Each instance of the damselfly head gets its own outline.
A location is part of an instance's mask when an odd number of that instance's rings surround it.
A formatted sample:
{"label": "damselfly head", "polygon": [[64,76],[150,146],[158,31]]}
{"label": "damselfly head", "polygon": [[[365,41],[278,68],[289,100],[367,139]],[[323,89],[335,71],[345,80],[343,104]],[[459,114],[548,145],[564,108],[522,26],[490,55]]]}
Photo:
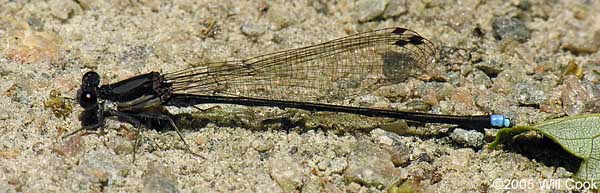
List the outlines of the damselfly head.
{"label": "damselfly head", "polygon": [[78,102],[82,108],[86,109],[87,110],[91,109],[98,105],[98,103],[97,88],[100,82],[100,76],[95,72],[91,71],[84,74],[82,79],[82,83],[79,90],[78,89],[77,98]]}
{"label": "damselfly head", "polygon": [[77,93],[77,102],[84,110],[81,114],[79,118],[81,122],[84,129],[96,129],[102,125],[103,118],[102,111],[102,107],[99,103],[98,98],[98,87],[100,83],[100,77],[98,73],[91,71],[84,74],[82,78],[82,83]]}

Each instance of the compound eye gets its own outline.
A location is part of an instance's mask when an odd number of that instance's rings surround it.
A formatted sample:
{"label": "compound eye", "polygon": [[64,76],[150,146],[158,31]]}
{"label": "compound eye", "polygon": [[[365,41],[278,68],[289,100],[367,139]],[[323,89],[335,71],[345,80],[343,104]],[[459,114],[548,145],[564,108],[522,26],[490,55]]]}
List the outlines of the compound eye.
{"label": "compound eye", "polygon": [[96,90],[84,90],[79,94],[78,99],[80,106],[85,109],[88,109],[97,105],[98,101],[97,100],[97,95],[95,91]]}
{"label": "compound eye", "polygon": [[100,82],[100,78],[99,74],[93,71],[89,71],[83,75],[82,81],[82,85],[84,85],[84,87],[96,87],[98,86]]}

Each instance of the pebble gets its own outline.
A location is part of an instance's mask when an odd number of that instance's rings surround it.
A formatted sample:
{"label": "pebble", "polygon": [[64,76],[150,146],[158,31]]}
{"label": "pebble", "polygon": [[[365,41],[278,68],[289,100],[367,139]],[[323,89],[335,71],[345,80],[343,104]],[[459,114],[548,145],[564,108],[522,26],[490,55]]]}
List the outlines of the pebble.
{"label": "pebble", "polygon": [[[439,59],[440,63],[447,64],[453,68],[459,67],[462,68],[467,67],[472,65],[467,65],[465,64],[470,64],[470,60],[472,59],[472,54],[475,54],[475,52],[471,53],[466,49],[457,47],[447,46],[441,46],[438,48],[439,54]],[[466,71],[460,70],[464,73]]]}
{"label": "pebble", "polygon": [[381,189],[382,188],[387,187],[398,180],[398,176],[401,176],[401,171],[392,164],[390,154],[371,143],[362,142],[362,144],[358,144],[353,154],[349,155],[348,160],[348,166],[344,171],[344,178],[350,182],[359,183],[364,185]]}
{"label": "pebble", "polygon": [[93,5],[96,3],[94,0],[78,0],[77,2],[80,7],[84,10],[89,10],[92,6]]}
{"label": "pebble", "polygon": [[464,77],[461,72],[455,71],[453,72],[448,72],[448,76],[449,80],[448,82],[453,85],[459,85],[460,83]]}
{"label": "pebble", "polygon": [[384,97],[379,96],[372,94],[368,94],[357,97],[353,103],[358,106],[367,107],[380,105],[383,106],[387,106],[384,104],[389,104],[389,101]]}
{"label": "pebble", "polygon": [[430,163],[434,160],[433,159],[428,153],[422,153],[420,154],[419,154],[415,160],[417,162],[425,162]]}
{"label": "pebble", "polygon": [[454,110],[459,112],[464,111],[472,110],[474,107],[474,100],[473,96],[469,90],[465,88],[461,87],[458,88],[454,90],[456,91],[452,94],[451,93],[450,99],[454,104]]}
{"label": "pebble", "polygon": [[256,24],[246,23],[241,26],[240,29],[243,34],[250,37],[257,37],[263,35],[266,31],[267,30],[266,26],[258,24]]}
{"label": "pebble", "polygon": [[14,80],[4,80],[0,81],[0,93],[4,94],[5,95],[10,95],[7,93],[10,89],[14,89],[15,85],[15,84]]}
{"label": "pebble", "polygon": [[266,16],[271,23],[271,29],[274,30],[279,30],[287,27],[297,23],[299,19],[289,8],[282,6],[273,6],[268,9],[268,11],[267,16]]}
{"label": "pebble", "polygon": [[99,192],[101,192],[105,186],[107,186],[110,179],[110,174],[106,171],[102,169],[94,168],[87,168],[83,170],[91,183],[90,189]]}
{"label": "pebble", "polygon": [[37,31],[42,31],[44,27],[44,25],[43,21],[39,18],[35,17],[30,17],[27,22],[31,29]]}
{"label": "pebble", "polygon": [[520,104],[525,105],[538,105],[544,101],[548,98],[545,94],[545,93],[547,93],[540,89],[540,87],[536,85],[528,83],[517,83],[516,85],[515,83],[515,88],[517,96],[517,100]]}
{"label": "pebble", "polygon": [[68,19],[72,16],[77,12],[81,12],[81,8],[73,1],[58,0],[54,0],[50,2],[50,14],[55,17],[63,21]]}
{"label": "pebble", "polygon": [[390,123],[385,123],[387,124],[380,125],[380,128],[386,131],[401,135],[406,133],[409,128],[409,127],[406,121],[404,120],[398,120],[398,121]]}
{"label": "pebble", "polygon": [[406,83],[402,83],[398,84],[394,84],[389,86],[383,86],[379,88],[379,89],[375,91],[375,94],[386,98],[392,99],[394,98],[399,99],[403,99],[409,96],[411,92],[410,87],[411,86]]}
{"label": "pebble", "polygon": [[348,163],[346,159],[345,158],[337,157],[329,161],[329,163],[327,169],[328,172],[337,174],[341,174],[348,165]]}
{"label": "pebble", "polygon": [[323,1],[309,1],[310,6],[314,8],[318,13],[323,14],[327,14],[330,10],[330,9],[327,4],[327,2]]}
{"label": "pebble", "polygon": [[252,146],[256,151],[261,152],[266,152],[270,150],[274,147],[274,145],[271,140],[270,140],[264,139],[266,140],[256,140],[252,142]]}
{"label": "pebble", "polygon": [[140,2],[145,6],[150,8],[151,10],[155,12],[159,11],[160,7],[160,1],[158,0],[141,0]]}
{"label": "pebble", "polygon": [[[101,192],[104,187],[109,186],[108,183],[119,177],[115,176],[131,166],[129,161],[127,164],[122,163],[115,155],[106,149],[101,149],[103,150],[86,152],[84,156],[78,157],[78,165],[72,169],[76,174],[83,174],[71,180],[81,185],[89,185],[88,187],[94,192]],[[51,162],[57,162],[50,164],[57,166],[64,162],[63,159],[50,159]]]}
{"label": "pebble", "polygon": [[[345,192],[366,192],[360,184],[353,182],[349,184],[348,185],[346,188]],[[362,190],[364,191],[361,191]]]}
{"label": "pebble", "polygon": [[379,144],[388,145],[388,146],[392,146],[394,142],[392,139],[387,136],[381,136],[377,139]]}
{"label": "pebble", "polygon": [[22,151],[21,150],[20,148],[14,147],[15,148],[4,149],[0,150],[0,158],[7,159],[14,159],[20,156]]}
{"label": "pebble", "polygon": [[289,157],[283,158],[277,158],[271,159],[268,165],[269,173],[271,177],[275,180],[284,191],[282,192],[294,192],[298,189],[303,186],[303,171],[301,165],[296,162]]}
{"label": "pebble", "polygon": [[137,152],[133,152],[135,143],[135,140],[131,141],[130,141],[123,137],[114,137],[113,140],[112,150],[118,155],[129,154],[135,153]]}
{"label": "pebble", "polygon": [[473,77],[473,81],[475,84],[483,86],[484,88],[488,88],[491,87],[492,83],[491,79],[482,71],[480,70],[476,70],[472,72]]}
{"label": "pebble", "polygon": [[359,22],[365,22],[373,20],[382,15],[384,12],[388,3],[388,0],[361,0],[357,2],[358,18]]}
{"label": "pebble", "polygon": [[586,111],[592,113],[600,113],[600,98],[597,98],[597,99],[590,101],[586,104]]}
{"label": "pebble", "polygon": [[560,86],[561,92],[562,92],[561,97],[563,108],[566,114],[570,116],[581,114],[584,110],[586,105],[585,102],[589,100],[589,96],[586,89],[574,75],[570,75],[565,78],[563,85]]}
{"label": "pebble", "polygon": [[79,135],[75,135],[71,137],[61,145],[53,146],[52,150],[62,156],[69,157],[75,156],[76,155],[80,153],[84,150],[84,145],[83,138]]}
{"label": "pebble", "polygon": [[310,179],[306,181],[300,192],[322,192],[322,186],[319,178],[315,176],[310,176]]}
{"label": "pebble", "polygon": [[12,114],[14,113],[10,111],[7,110],[9,109],[4,108],[0,108],[0,120],[5,120],[10,119]]}
{"label": "pebble", "polygon": [[552,91],[548,93],[548,99],[539,104],[539,108],[541,112],[556,114],[558,114],[562,112],[561,96],[561,93],[559,89],[553,89]]}
{"label": "pebble", "polygon": [[17,191],[16,189],[4,180],[0,181],[0,192],[7,193],[15,193],[20,192],[22,191]]}
{"label": "pebble", "polygon": [[511,38],[518,41],[522,43],[528,41],[529,38],[530,40],[531,32],[526,26],[524,22],[516,18],[494,18],[492,22],[492,26],[495,38],[499,40],[508,39],[506,38]]}
{"label": "pebble", "polygon": [[447,165],[446,166],[450,169],[452,169],[456,171],[468,171],[470,166],[470,161],[472,158],[474,153],[472,149],[460,149],[456,151],[454,151],[451,153],[446,157],[440,159],[441,164]]}
{"label": "pebble", "polygon": [[260,160],[264,160],[269,158],[270,156],[270,154],[266,152],[260,152],[259,155]]}
{"label": "pebble", "polygon": [[391,18],[399,16],[408,12],[408,8],[406,7],[407,3],[407,1],[405,0],[389,0],[383,14],[383,18]]}
{"label": "pebble", "polygon": [[496,93],[503,94],[507,94],[513,92],[512,83],[513,76],[511,74],[513,73],[506,72],[502,72],[498,74],[498,75],[495,79],[492,85],[491,90],[495,92]]}
{"label": "pebble", "polygon": [[15,41],[8,41],[7,49],[5,52],[5,56],[10,59],[24,63],[45,62],[56,62],[60,57],[63,49],[62,46],[63,39],[55,33],[47,31],[39,32],[28,29],[23,30],[18,30],[10,32],[10,39]]}
{"label": "pebble", "polygon": [[[420,94],[423,99],[423,102],[430,106],[435,106],[438,104],[440,99],[448,98],[450,96],[455,93],[455,88],[451,85],[447,83],[433,83],[429,84],[426,84],[423,92]],[[429,106],[425,109],[420,109],[424,111],[425,111],[429,110]]]}
{"label": "pebble", "polygon": [[385,136],[386,132],[386,131],[382,129],[377,128],[375,129],[374,129],[370,131],[370,135],[375,138],[382,137],[380,136]]}
{"label": "pebble", "polygon": [[391,160],[395,167],[402,167],[406,166],[411,163],[410,162],[410,158],[412,151],[412,149],[406,145],[402,143],[397,143],[387,152],[389,152],[391,156]]}
{"label": "pebble", "polygon": [[452,141],[463,146],[468,147],[480,148],[483,147],[484,141],[484,134],[481,133],[476,131],[470,131],[458,128],[457,127],[450,135],[450,139],[451,137]]}
{"label": "pebble", "polygon": [[490,60],[492,61],[486,61],[478,63],[474,66],[478,69],[482,71],[488,76],[494,78],[492,77],[497,77],[499,73],[501,73],[507,65],[503,63],[498,62],[494,60]]}
{"label": "pebble", "polygon": [[380,144],[390,146],[397,145],[395,144],[401,143],[401,136],[398,134],[392,131],[387,130],[384,128],[375,128],[377,129],[373,129],[370,133],[373,139],[374,139]]}
{"label": "pebble", "polygon": [[176,186],[176,179],[174,175],[170,171],[170,169],[158,164],[149,164],[145,173],[143,177],[143,184],[142,193],[175,193],[179,192]]}
{"label": "pebble", "polygon": [[129,0],[111,0],[110,5],[111,5],[115,8],[120,9],[124,9],[132,4],[131,3]]}
{"label": "pebble", "polygon": [[586,31],[587,33],[583,32],[575,35],[568,34],[563,40],[565,41],[562,48],[576,55],[589,54],[593,54],[597,52],[600,48],[600,30],[596,30],[594,31]]}

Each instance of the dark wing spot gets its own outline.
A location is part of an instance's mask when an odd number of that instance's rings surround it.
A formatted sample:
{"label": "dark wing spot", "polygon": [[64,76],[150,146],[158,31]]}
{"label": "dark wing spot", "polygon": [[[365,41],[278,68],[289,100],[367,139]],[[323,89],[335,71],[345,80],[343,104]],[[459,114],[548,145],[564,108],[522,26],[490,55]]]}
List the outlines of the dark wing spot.
{"label": "dark wing spot", "polygon": [[391,33],[399,35],[405,34],[403,33],[405,32],[408,30],[405,28],[395,28],[393,32]]}
{"label": "dark wing spot", "polygon": [[403,47],[410,42],[403,40],[398,40],[395,42],[395,46],[396,45],[400,47]]}
{"label": "dark wing spot", "polygon": [[402,47],[408,44],[411,44],[416,46],[419,45],[424,44],[424,38],[420,36],[416,35],[411,35],[413,36],[408,37],[408,40],[397,40],[395,43],[396,46]]}
{"label": "dark wing spot", "polygon": [[419,45],[424,43],[423,40],[424,38],[423,37],[414,35],[415,36],[412,36],[408,38],[410,43],[414,45]]}

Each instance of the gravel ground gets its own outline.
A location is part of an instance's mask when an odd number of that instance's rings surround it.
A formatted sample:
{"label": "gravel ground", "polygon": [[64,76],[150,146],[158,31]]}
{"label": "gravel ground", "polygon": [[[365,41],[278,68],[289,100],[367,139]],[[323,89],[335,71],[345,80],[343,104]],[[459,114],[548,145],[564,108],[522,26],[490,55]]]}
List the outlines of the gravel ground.
{"label": "gravel ground", "polygon": [[[81,108],[65,97],[74,98],[83,73],[93,69],[100,73],[105,84],[138,74],[152,71],[167,72],[202,63],[243,58],[280,50],[305,46],[367,30],[398,26],[413,29],[437,44],[446,81],[411,80],[381,94],[397,96],[393,101],[403,108],[448,114],[506,114],[520,124],[530,124],[557,117],[600,112],[600,3],[596,1],[547,1],[539,0],[483,1],[471,0],[452,2],[433,0],[410,1],[394,0],[327,1],[323,0],[280,1],[178,0],[174,1],[140,0],[69,1],[61,0],[39,1],[0,0],[0,192],[358,192],[411,191],[434,192],[503,192],[507,190],[521,192],[549,192],[554,190],[536,186],[510,186],[511,182],[536,183],[544,179],[568,180],[578,167],[579,160],[571,157],[550,141],[533,132],[519,137],[515,142],[493,150],[484,148],[495,136],[496,130],[470,131],[444,125],[407,123],[403,121],[341,114],[223,105],[201,112],[188,108],[170,109],[177,117],[192,150],[202,155],[205,159],[189,154],[174,131],[145,131],[134,164],[131,151],[136,136],[131,125],[110,120],[102,131],[85,133],[64,139],[65,133],[81,128],[78,118]],[[264,120],[287,120],[265,125]]]}

